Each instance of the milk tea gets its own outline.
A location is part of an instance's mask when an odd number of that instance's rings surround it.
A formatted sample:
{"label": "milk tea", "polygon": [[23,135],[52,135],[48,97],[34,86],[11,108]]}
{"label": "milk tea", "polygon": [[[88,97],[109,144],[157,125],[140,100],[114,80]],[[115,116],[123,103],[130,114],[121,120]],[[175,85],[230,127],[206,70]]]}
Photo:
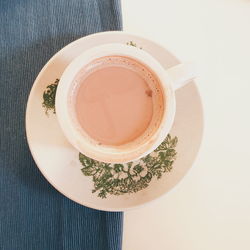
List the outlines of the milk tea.
{"label": "milk tea", "polygon": [[78,85],[75,96],[75,111],[77,120],[84,131],[99,144],[119,146],[130,142],[143,135],[152,122],[153,113],[155,109],[155,105],[161,106],[163,101],[162,93],[159,87],[159,81],[153,72],[144,65],[132,58],[120,56],[110,56],[97,59],[86,66],[78,73],[77,79]]}

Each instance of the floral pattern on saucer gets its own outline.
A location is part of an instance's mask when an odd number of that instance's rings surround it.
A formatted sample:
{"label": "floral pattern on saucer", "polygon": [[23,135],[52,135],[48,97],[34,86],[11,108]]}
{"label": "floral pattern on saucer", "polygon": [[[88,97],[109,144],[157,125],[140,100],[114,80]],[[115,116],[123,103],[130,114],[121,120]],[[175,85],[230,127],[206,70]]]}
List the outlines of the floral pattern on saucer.
{"label": "floral pattern on saucer", "polygon": [[[115,164],[100,162],[90,158],[79,152],[79,160],[82,165],[81,172],[86,176],[91,176],[94,186],[92,190],[93,193],[97,192],[99,198],[107,198],[107,195],[120,195],[134,193],[146,188],[153,179],[160,179],[162,175],[172,170],[174,161],[175,161],[177,154],[175,148],[177,145],[178,139],[176,136],[172,138],[169,133],[166,138],[156,150],[144,157],[136,161],[123,164]],[[55,99],[57,87],[59,83],[59,79],[56,79],[54,83],[48,85],[43,93],[43,101],[42,105],[45,110],[45,114],[48,115],[50,110],[54,114],[56,113],[55,106]]]}
{"label": "floral pattern on saucer", "polygon": [[159,147],[155,151],[140,159],[139,160],[123,164],[113,164],[100,162],[92,159],[80,153],[79,154],[79,159],[83,167],[81,170],[85,176],[91,176],[94,184],[94,188],[91,192],[98,192],[98,196],[102,198],[106,198],[107,194],[114,195],[120,195],[137,192],[147,187],[154,177],[159,180],[164,173],[170,172],[172,169],[175,158],[176,160],[177,153],[175,149],[178,141],[177,137],[172,138],[169,134]]}

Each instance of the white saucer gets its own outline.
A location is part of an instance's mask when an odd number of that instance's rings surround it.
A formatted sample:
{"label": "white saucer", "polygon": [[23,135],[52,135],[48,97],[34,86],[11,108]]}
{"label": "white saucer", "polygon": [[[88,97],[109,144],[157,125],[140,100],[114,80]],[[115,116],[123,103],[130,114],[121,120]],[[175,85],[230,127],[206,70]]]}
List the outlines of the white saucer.
{"label": "white saucer", "polygon": [[172,129],[170,133],[172,137],[178,136],[178,143],[176,148],[177,156],[170,172],[163,173],[160,179],[153,177],[147,187],[137,192],[129,193],[118,195],[107,193],[106,198],[99,197],[100,192],[92,192],[94,185],[91,176],[85,176],[81,170],[83,166],[79,160],[79,152],[72,147],[65,138],[61,131],[55,115],[52,113],[46,115],[43,105],[43,93],[48,85],[53,83],[56,79],[60,77],[66,67],[78,54],[87,49],[100,44],[115,42],[126,44],[132,42],[132,44],[148,52],[156,58],[166,69],[179,63],[180,61],[161,46],[147,39],[117,31],[118,32],[107,32],[99,33],[82,38],[73,42],[65,47],[52,57],[44,67],[35,81],[29,96],[26,113],[26,130],[29,146],[34,159],[38,167],[47,180],[60,192],[69,198],[78,203],[92,208],[109,211],[122,211],[142,205],[155,199],[165,194],[181,180],[193,163],[196,157],[201,144],[203,128],[203,114],[201,100],[195,82],[192,82],[176,92],[177,107],[175,121]]}

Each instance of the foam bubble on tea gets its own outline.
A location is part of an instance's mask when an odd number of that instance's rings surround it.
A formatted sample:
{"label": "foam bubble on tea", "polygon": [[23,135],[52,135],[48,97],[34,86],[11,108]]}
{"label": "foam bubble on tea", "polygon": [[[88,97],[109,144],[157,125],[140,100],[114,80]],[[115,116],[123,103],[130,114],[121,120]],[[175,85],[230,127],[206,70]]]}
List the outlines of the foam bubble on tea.
{"label": "foam bubble on tea", "polygon": [[[144,135],[150,126],[157,126],[161,119],[159,113],[162,113],[163,101],[163,96],[161,92],[159,81],[153,72],[138,61],[128,57],[118,56],[110,56],[97,59],[86,66],[77,74],[75,81],[77,83],[74,92],[74,100],[76,118],[81,128],[94,140],[100,145],[108,145],[119,146],[130,142]],[[158,112],[158,120],[156,118],[155,112]]]}

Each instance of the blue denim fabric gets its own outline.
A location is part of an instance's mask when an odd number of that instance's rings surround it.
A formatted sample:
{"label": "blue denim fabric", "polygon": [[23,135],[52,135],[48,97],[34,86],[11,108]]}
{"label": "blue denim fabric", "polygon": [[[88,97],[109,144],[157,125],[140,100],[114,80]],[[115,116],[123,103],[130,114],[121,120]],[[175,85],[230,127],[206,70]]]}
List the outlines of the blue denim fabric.
{"label": "blue denim fabric", "polygon": [[76,204],[59,193],[45,180],[35,165],[28,148],[25,133],[25,110],[29,92],[36,76],[47,61],[54,53],[73,40],[88,34],[106,30],[118,30],[122,28],[120,6],[120,0],[5,0],[0,0],[0,146],[0,250],[48,250],[53,249],[64,250],[69,249],[104,250],[109,249],[113,250],[121,249],[123,214],[98,211]]}

